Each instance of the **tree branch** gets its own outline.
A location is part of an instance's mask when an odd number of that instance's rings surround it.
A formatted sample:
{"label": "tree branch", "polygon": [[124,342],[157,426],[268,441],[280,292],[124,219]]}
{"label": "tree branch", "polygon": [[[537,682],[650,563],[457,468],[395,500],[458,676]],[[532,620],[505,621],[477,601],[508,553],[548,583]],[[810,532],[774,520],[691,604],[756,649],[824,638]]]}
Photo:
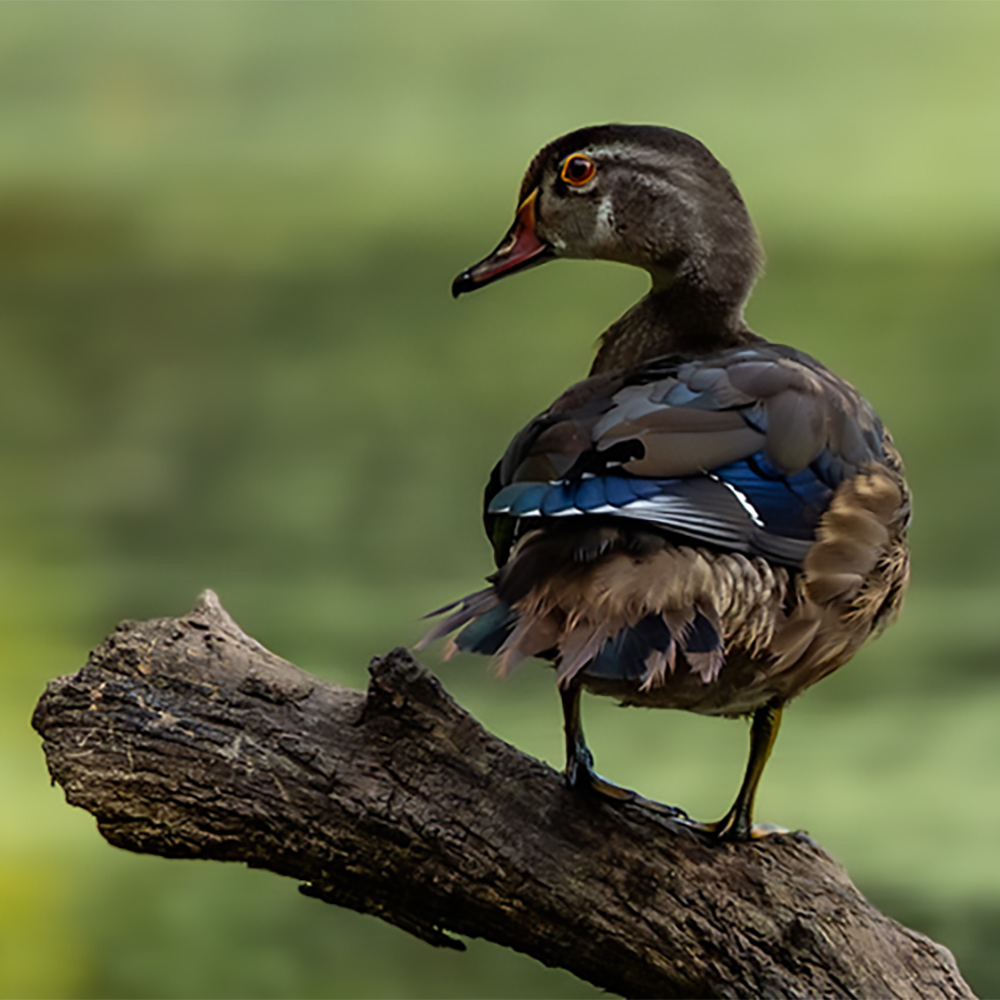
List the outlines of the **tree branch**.
{"label": "tree branch", "polygon": [[164,856],[239,861],[300,880],[306,894],[382,918],[433,944],[462,948],[451,932],[496,941],[618,994],[633,997],[973,997],[947,950],[879,913],[861,896],[838,865],[805,835],[778,836],[752,844],[720,845],[637,806],[598,804],[566,790],[558,773],[486,732],[403,648],[372,661],[367,694],[321,682],[263,648],[239,629],[209,591],[187,617],[120,624],[76,675],[51,681],[34,714],[53,780],[63,786],[68,801],[95,814],[101,834],[116,847]]}

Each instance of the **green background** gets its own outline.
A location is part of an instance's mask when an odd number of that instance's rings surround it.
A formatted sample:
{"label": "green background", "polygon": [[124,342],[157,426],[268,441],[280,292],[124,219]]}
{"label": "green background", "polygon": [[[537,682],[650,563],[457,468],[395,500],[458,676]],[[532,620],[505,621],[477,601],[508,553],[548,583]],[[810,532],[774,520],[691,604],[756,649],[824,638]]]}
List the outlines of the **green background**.
{"label": "green background", "polygon": [[[522,169],[543,142],[578,125],[614,120],[670,124],[700,136],[735,174],[760,228],[770,262],[747,315],[758,332],[815,353],[874,401],[905,455],[915,496],[912,597],[897,627],[789,711],[759,798],[759,818],[810,830],[882,909],[948,945],[981,995],[1000,995],[1000,600],[996,389],[1000,363],[1000,4],[402,4],[364,5],[3,5],[0,10],[0,995],[26,997],[480,997],[597,995],[571,977],[479,941],[466,954],[440,953],[383,924],[300,897],[290,881],[224,864],[165,861],[116,851],[49,785],[29,713],[49,677],[73,671],[117,620],[183,613],[211,585],[247,632],[320,676],[363,687],[368,657],[419,637],[420,614],[477,587],[491,563],[479,522],[479,490],[512,432],[586,370],[596,335],[644,291],[645,277],[613,265],[558,262],[453,303],[450,278],[494,246],[509,224]],[[710,819],[728,806],[744,764],[746,729],[742,723],[625,709],[588,700],[587,732],[603,773]],[[504,683],[473,658],[440,666],[434,650],[424,656],[461,702],[509,741],[560,766],[560,722],[550,673],[530,664]]]}

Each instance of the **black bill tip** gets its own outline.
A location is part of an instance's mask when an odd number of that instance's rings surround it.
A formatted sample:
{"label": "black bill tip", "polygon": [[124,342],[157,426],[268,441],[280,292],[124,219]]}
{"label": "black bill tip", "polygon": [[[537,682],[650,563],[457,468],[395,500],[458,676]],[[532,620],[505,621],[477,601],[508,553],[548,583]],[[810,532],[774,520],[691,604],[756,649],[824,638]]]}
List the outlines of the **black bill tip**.
{"label": "black bill tip", "polygon": [[453,297],[457,299],[460,295],[474,290],[479,287],[479,283],[475,279],[471,269],[460,273],[454,280],[451,286],[451,293]]}

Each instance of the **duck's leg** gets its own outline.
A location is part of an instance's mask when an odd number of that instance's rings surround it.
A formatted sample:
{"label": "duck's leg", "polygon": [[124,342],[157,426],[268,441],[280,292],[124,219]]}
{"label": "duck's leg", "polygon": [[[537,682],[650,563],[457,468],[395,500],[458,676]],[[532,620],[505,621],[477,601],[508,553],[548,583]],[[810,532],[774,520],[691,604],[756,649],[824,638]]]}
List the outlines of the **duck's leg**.
{"label": "duck's leg", "polygon": [[596,773],[593,768],[593,756],[586,743],[582,727],[580,708],[582,689],[581,684],[572,682],[560,689],[564,720],[566,755],[565,777],[568,786],[573,789],[600,796],[613,802],[632,802],[674,818],[688,819],[687,815],[681,809],[649,800],[633,791],[614,784]]}
{"label": "duck's leg", "polygon": [[758,785],[776,738],[782,716],[782,704],[775,699],[754,711],[750,737],[750,753],[743,781],[734,803],[724,817],[714,823],[698,824],[719,839],[727,841],[744,841],[762,838],[775,833],[788,832],[782,828],[768,825],[754,825],[752,821],[754,801]]}

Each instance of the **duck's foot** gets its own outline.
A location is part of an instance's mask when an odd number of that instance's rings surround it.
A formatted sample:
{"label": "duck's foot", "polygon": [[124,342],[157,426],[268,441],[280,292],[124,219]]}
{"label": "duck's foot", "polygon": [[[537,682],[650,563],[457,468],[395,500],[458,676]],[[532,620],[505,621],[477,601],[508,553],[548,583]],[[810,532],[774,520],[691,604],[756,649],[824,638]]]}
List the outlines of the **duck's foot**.
{"label": "duck's foot", "polygon": [[789,834],[791,831],[779,825],[750,823],[729,813],[720,820],[708,823],[691,819],[685,816],[678,818],[683,824],[723,842],[744,842],[762,840],[777,835]]}
{"label": "duck's foot", "polygon": [[573,755],[564,773],[567,786],[573,790],[598,797],[613,804],[634,804],[662,816],[688,823],[693,822],[684,810],[646,798],[634,791],[617,785],[602,777],[593,770],[589,749],[583,748],[582,752]]}
{"label": "duck's foot", "polygon": [[776,835],[790,833],[784,827],[768,824],[756,824],[752,822],[753,807],[758,784],[775,739],[781,719],[782,709],[780,702],[772,701],[755,710],[753,715],[750,753],[742,784],[733,805],[721,819],[713,823],[690,822],[693,827],[722,842],[744,842],[764,839]]}

